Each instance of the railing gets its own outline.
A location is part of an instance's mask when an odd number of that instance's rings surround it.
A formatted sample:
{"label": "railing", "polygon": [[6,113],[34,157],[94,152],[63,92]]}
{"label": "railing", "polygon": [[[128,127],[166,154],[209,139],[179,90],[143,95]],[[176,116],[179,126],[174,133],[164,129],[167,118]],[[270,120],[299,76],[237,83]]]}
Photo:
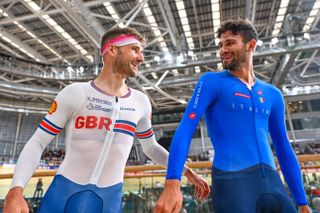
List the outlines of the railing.
{"label": "railing", "polygon": [[[163,171],[166,169],[165,168],[159,165],[139,165],[137,166],[127,166],[125,169],[125,178],[133,178],[144,177],[157,176],[161,176],[165,175],[165,172],[153,173],[149,172],[152,171]],[[207,168],[206,173],[211,173],[212,162],[208,161],[201,161],[199,162],[188,162],[187,164],[190,168],[197,169],[202,169]],[[297,158],[300,163],[311,162],[320,161],[320,154],[315,154],[317,155],[298,155]],[[33,177],[50,177],[55,175],[56,174],[56,170],[38,170],[34,173]],[[4,174],[0,174],[0,179],[10,179],[13,177],[13,173],[6,173]],[[305,166],[301,166],[301,169],[316,168],[320,168],[320,165],[307,165]],[[275,159],[275,160],[277,164],[277,159]]]}

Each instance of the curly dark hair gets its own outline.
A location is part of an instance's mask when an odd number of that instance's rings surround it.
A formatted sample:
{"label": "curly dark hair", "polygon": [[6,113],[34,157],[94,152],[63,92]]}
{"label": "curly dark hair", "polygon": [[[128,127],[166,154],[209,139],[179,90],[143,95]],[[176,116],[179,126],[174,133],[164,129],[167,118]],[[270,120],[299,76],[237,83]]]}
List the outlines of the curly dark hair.
{"label": "curly dark hair", "polygon": [[220,38],[222,34],[226,32],[226,31],[230,31],[235,35],[239,34],[243,36],[243,42],[246,43],[252,39],[257,40],[258,34],[256,29],[249,21],[245,20],[237,19],[239,20],[228,20],[222,23],[220,28],[217,30],[218,38]]}
{"label": "curly dark hair", "polygon": [[100,44],[100,48],[102,48],[105,43],[111,39],[116,37],[120,35],[132,35],[136,37],[140,42],[145,42],[145,37],[139,33],[136,29],[128,27],[124,28],[122,28],[116,27],[118,28],[114,28],[108,31],[102,36]]}

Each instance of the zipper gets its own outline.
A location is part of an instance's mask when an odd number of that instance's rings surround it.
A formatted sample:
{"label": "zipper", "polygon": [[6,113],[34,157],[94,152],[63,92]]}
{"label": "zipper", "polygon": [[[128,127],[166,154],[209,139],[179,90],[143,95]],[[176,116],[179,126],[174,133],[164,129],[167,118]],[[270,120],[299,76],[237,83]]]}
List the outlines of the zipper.
{"label": "zipper", "polygon": [[113,130],[117,119],[119,118],[120,112],[119,100],[117,96],[115,96],[115,106],[113,107],[114,111],[112,114],[111,118],[113,123],[111,127],[109,132],[107,132],[106,136],[103,142],[104,143],[103,145],[97,161],[96,165],[90,178],[90,183],[96,184],[98,181],[101,175],[106,159],[109,155],[110,149],[111,146],[114,141],[115,132]]}
{"label": "zipper", "polygon": [[247,87],[248,86],[237,77],[231,73],[229,72],[237,81],[247,89],[249,90],[251,99],[252,109],[253,107],[252,113],[253,119],[254,133],[257,147],[259,158],[259,162],[261,169],[262,175],[265,179],[266,175],[265,167],[263,165],[262,160],[262,156],[259,144],[259,141],[257,136],[256,121],[256,112],[253,96],[253,91],[255,86],[257,82],[257,79],[255,83],[251,88],[251,90]]}
{"label": "zipper", "polygon": [[248,89],[250,93],[251,98],[251,102],[253,110],[252,111],[253,117],[253,121],[254,133],[257,147],[259,158],[260,163],[259,161],[259,163],[261,168],[262,175],[265,179],[266,175],[265,167],[263,166],[262,159],[261,148],[260,150],[259,141],[257,135],[256,118],[256,108],[255,108],[253,92],[254,86],[253,86],[251,90],[249,89]]}

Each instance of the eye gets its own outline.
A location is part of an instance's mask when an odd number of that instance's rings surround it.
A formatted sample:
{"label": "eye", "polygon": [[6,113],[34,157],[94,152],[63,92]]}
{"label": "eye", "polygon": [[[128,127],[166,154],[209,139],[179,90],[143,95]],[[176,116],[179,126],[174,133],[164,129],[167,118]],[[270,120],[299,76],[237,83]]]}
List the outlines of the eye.
{"label": "eye", "polygon": [[132,49],[135,53],[139,53],[139,48],[137,47],[132,47]]}
{"label": "eye", "polygon": [[234,44],[234,42],[233,41],[229,41],[225,43],[227,44],[225,45],[230,46]]}

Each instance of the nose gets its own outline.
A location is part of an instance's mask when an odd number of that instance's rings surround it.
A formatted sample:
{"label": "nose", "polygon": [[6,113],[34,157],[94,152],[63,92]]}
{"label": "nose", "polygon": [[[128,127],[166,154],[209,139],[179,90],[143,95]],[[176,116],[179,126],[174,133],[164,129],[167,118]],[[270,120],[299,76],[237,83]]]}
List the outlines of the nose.
{"label": "nose", "polygon": [[141,52],[140,53],[139,52],[137,56],[137,60],[139,63],[143,63],[144,61],[144,56],[142,52]]}

